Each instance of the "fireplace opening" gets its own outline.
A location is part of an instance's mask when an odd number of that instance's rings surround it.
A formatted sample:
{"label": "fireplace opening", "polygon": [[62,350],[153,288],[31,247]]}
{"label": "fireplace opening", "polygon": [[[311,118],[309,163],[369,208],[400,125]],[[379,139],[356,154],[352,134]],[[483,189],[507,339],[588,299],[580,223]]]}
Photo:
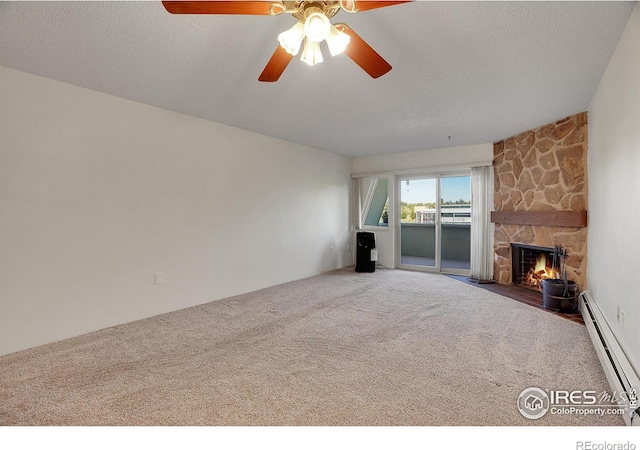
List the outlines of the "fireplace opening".
{"label": "fireplace opening", "polygon": [[521,244],[511,244],[512,250],[512,283],[525,286],[539,291],[542,280],[550,278],[555,279],[561,277],[560,270],[560,262],[557,256],[554,252],[557,249]]}
{"label": "fireplace opening", "polygon": [[512,250],[512,283],[533,289],[538,290],[542,293],[544,308],[556,311],[566,311],[573,312],[577,311],[577,301],[578,290],[575,282],[567,279],[564,265],[567,255],[566,250],[559,246],[551,248],[519,244],[511,244]]}

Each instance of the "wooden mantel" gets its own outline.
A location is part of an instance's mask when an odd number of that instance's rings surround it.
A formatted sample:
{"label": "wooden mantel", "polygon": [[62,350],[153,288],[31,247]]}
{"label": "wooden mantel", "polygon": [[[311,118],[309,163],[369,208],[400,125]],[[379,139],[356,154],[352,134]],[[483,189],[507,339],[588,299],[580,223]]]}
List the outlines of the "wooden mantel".
{"label": "wooden mantel", "polygon": [[572,227],[587,227],[587,210],[566,211],[550,210],[548,211],[491,211],[491,222],[495,223],[506,224],[541,226]]}

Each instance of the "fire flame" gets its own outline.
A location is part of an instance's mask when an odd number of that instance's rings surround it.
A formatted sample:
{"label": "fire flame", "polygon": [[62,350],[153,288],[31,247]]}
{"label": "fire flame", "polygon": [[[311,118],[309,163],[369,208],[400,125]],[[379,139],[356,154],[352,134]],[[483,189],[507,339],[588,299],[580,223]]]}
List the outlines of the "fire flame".
{"label": "fire flame", "polygon": [[535,266],[534,270],[535,272],[539,272],[544,271],[542,272],[546,273],[546,257],[543,253],[538,259]]}
{"label": "fire flame", "polygon": [[543,279],[552,278],[558,278],[558,274],[554,268],[547,266],[547,263],[545,254],[541,254],[536,261],[535,267],[529,270],[528,274],[525,276],[523,281],[530,286],[537,286],[541,283]]}

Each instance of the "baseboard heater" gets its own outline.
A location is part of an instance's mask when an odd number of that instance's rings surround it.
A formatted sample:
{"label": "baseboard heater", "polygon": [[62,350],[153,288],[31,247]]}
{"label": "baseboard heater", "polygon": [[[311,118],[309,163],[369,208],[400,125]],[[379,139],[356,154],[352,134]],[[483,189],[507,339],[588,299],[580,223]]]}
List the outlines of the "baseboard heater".
{"label": "baseboard heater", "polygon": [[638,398],[640,391],[640,382],[639,378],[619,344],[600,310],[594,301],[589,291],[584,291],[579,296],[581,313],[590,336],[609,383],[613,392],[619,395],[624,395],[625,403],[618,405],[625,410],[623,417],[627,425],[640,426],[640,402]]}

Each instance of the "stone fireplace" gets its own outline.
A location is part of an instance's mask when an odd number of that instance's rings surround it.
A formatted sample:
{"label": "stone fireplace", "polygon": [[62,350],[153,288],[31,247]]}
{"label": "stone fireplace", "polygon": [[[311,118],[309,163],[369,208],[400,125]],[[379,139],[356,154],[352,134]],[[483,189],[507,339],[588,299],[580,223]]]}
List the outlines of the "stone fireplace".
{"label": "stone fireplace", "polygon": [[521,279],[515,279],[513,263],[513,248],[540,248],[549,253],[558,245],[567,251],[565,266],[568,278],[576,282],[579,290],[586,286],[587,190],[587,113],[583,112],[494,143],[494,210],[491,221],[495,223],[494,250],[494,279],[501,284],[522,283]]}

